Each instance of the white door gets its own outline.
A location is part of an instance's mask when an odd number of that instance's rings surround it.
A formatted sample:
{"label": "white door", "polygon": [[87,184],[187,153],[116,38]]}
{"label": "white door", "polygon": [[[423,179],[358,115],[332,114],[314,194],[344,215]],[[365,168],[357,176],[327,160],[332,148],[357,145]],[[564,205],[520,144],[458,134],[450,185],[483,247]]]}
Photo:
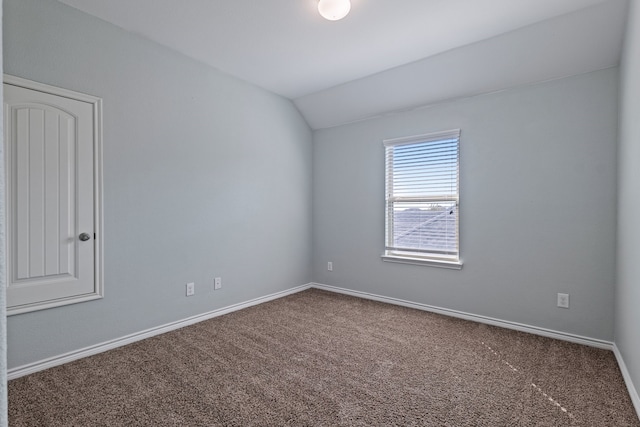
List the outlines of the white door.
{"label": "white door", "polygon": [[98,150],[99,100],[80,94],[5,76],[4,92],[5,140],[7,167],[7,226],[8,258],[7,303],[9,314],[13,314],[98,298],[102,296],[102,290],[97,273],[99,248],[97,242],[99,205],[96,201],[96,150]]}

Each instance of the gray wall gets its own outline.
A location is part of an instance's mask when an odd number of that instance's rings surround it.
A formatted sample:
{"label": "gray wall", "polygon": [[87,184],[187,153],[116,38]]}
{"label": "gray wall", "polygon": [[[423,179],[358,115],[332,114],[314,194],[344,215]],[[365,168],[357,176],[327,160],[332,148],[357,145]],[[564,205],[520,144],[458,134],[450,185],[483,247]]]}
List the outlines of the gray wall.
{"label": "gray wall", "polygon": [[618,240],[617,253],[618,261],[616,299],[615,335],[616,344],[623,358],[636,389],[636,393],[640,393],[640,303],[640,126],[640,54],[640,4],[636,1],[632,1],[630,6],[627,36],[623,53],[620,93],[621,97],[620,126],[619,166]]}
{"label": "gray wall", "polygon": [[[604,340],[613,340],[616,207],[617,67],[583,75],[452,102],[390,116],[315,132],[313,159],[313,238],[314,282],[393,297]],[[384,243],[384,208],[383,139],[451,129],[461,127],[461,254],[465,265],[461,271],[383,262],[380,257]],[[570,293],[571,309],[556,308],[556,293]],[[326,271],[326,261],[333,261],[333,272]]]}
{"label": "gray wall", "polygon": [[[4,54],[6,73],[102,97],[104,101],[104,191],[105,299],[15,316],[8,318],[8,367],[14,367],[236,303],[310,282],[311,198],[311,131],[290,101],[221,73],[195,61],[52,0],[9,0],[5,1]],[[185,298],[185,282],[196,281],[196,297]],[[213,276],[223,277],[223,290],[213,292]]]}
{"label": "gray wall", "polygon": [[[6,260],[5,251],[5,212],[4,179],[5,174],[4,165],[3,123],[0,122],[0,427],[8,426],[7,413],[7,392],[6,325],[6,283],[5,264]],[[0,74],[3,68],[2,61],[3,42],[2,44],[2,18],[0,21]],[[0,19],[2,14],[3,0],[0,0]],[[4,93],[0,87],[0,99]]]}

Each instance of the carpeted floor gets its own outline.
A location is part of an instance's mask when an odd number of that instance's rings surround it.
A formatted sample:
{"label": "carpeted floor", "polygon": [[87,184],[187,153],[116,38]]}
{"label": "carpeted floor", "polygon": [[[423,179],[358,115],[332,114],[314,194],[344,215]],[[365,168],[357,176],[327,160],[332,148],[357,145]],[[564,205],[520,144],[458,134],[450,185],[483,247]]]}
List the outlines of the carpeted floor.
{"label": "carpeted floor", "polygon": [[612,352],[419,311],[316,290],[309,290],[9,382],[9,417],[11,426],[440,426],[640,426]]}

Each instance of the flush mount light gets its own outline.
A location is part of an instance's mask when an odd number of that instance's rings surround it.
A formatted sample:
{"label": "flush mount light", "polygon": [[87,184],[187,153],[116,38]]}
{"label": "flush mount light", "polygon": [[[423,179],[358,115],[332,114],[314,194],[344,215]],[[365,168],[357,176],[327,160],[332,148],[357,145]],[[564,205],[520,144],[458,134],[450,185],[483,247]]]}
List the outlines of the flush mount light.
{"label": "flush mount light", "polygon": [[345,17],[349,12],[351,7],[350,0],[319,0],[318,6],[318,10],[321,16],[328,20],[334,21],[339,20]]}

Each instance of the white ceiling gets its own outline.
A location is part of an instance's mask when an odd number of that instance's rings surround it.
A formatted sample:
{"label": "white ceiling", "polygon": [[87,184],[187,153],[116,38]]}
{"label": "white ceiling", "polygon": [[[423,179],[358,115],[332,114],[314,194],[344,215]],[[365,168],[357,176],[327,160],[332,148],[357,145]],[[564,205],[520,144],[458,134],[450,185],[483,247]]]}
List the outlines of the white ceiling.
{"label": "white ceiling", "polygon": [[453,99],[471,96],[612,67],[619,64],[625,25],[626,2],[615,1],[597,5],[569,14],[547,20],[485,40],[461,47],[405,65],[294,99],[296,105],[313,129],[325,128]]}
{"label": "white ceiling", "polygon": [[[317,0],[59,0],[64,3],[174,49],[227,73],[294,100],[313,128],[330,126],[381,113],[380,108],[365,108],[370,102],[351,102],[349,114],[339,117],[331,111],[348,96],[371,94],[369,86],[384,83],[383,95],[389,95],[388,81],[414,73],[434,72],[436,78],[446,77],[451,70],[443,71],[448,60],[468,68],[453,73],[456,78],[477,68],[468,61],[476,60],[484,78],[496,71],[477,55],[482,52],[510,57],[506,64],[516,73],[525,72],[527,82],[589,71],[603,64],[615,65],[619,59],[626,0],[352,0],[351,13],[342,21],[328,22],[317,14]],[[465,95],[461,91],[448,95],[441,90],[435,97],[415,96],[410,87],[395,80],[399,92],[383,110],[406,108],[442,98]],[[579,18],[556,18],[558,24],[532,31],[510,42],[503,35],[528,26],[586,8],[591,9],[573,14]],[[547,65],[574,53],[569,49],[578,49],[581,55],[576,66],[566,66],[566,57],[558,71]],[[452,50],[468,50],[467,61],[448,57]],[[485,82],[470,92],[475,93],[494,86]],[[505,84],[517,84],[522,79],[510,78]],[[540,77],[535,76],[538,65],[545,69]],[[470,78],[464,86],[474,86],[474,78]],[[493,40],[498,40],[498,47],[487,46]],[[479,50],[460,47],[475,44]],[[403,101],[405,91],[414,95]],[[535,37],[542,38],[542,43],[535,43]]]}

